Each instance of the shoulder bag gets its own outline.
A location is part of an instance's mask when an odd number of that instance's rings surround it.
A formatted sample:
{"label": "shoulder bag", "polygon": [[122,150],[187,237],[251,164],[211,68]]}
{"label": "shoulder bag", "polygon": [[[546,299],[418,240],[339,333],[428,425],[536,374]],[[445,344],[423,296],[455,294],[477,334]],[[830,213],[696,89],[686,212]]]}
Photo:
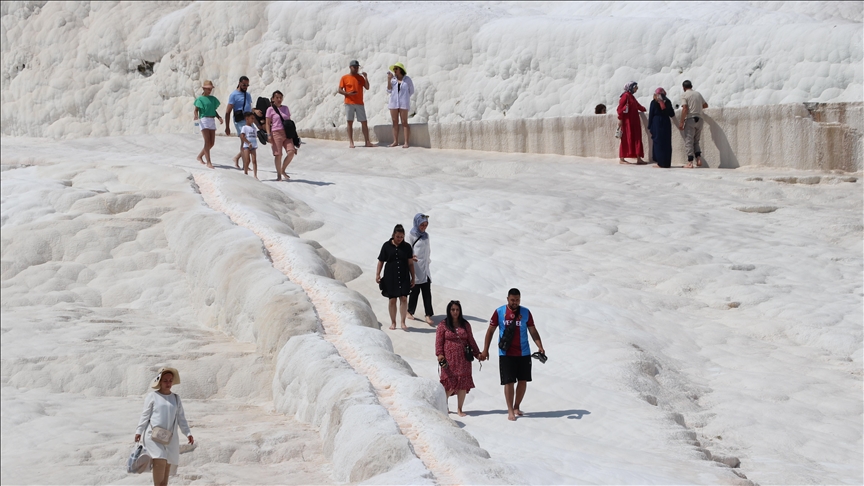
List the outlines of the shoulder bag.
{"label": "shoulder bag", "polygon": [[151,423],[151,439],[155,442],[165,445],[170,444],[173,434],[176,429],[177,414],[179,413],[180,403],[179,395],[173,394],[177,399],[177,403],[173,421],[170,430],[158,426],[154,427]]}

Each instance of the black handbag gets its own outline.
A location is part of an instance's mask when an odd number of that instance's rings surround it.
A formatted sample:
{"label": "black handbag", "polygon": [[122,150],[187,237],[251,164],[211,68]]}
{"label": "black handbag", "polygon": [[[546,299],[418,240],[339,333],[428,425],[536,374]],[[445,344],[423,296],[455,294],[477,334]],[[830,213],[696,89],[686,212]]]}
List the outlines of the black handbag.
{"label": "black handbag", "polygon": [[474,357],[472,350],[469,344],[465,344],[464,349],[465,357],[466,361],[471,362],[473,362],[475,358]]}
{"label": "black handbag", "polygon": [[240,123],[245,121],[244,112],[246,101],[249,92],[244,92],[244,100],[243,105],[240,110],[234,109],[233,112],[233,116],[235,123]]}
{"label": "black handbag", "polygon": [[258,129],[256,133],[259,141],[262,145],[266,145],[267,143],[267,134],[265,130]]}
{"label": "black handbag", "polygon": [[515,334],[517,326],[515,323],[521,321],[521,315],[516,315],[514,321],[511,322],[511,324],[506,325],[502,336],[499,342],[499,349],[503,350],[506,352],[509,348]]}

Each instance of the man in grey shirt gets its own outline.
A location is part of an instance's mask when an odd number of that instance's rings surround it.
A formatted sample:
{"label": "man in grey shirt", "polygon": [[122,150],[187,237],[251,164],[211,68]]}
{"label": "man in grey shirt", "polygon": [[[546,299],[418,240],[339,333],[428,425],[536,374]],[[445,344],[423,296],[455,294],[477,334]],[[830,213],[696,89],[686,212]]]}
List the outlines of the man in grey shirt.
{"label": "man in grey shirt", "polygon": [[693,168],[693,161],[695,157],[697,167],[702,167],[701,150],[699,143],[704,123],[704,118],[701,110],[709,107],[700,93],[692,89],[692,84],[690,80],[685,80],[682,85],[684,90],[682,97],[682,110],[679,127],[683,132],[685,143],[685,149],[687,153],[688,161],[684,168]]}

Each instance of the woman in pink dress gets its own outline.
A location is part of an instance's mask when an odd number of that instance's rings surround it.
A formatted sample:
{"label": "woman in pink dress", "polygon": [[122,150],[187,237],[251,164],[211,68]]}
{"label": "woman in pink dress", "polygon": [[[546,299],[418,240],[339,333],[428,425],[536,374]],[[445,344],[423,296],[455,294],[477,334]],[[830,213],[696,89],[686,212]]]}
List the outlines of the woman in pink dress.
{"label": "woman in pink dress", "polygon": [[463,318],[461,304],[457,301],[451,301],[447,307],[447,318],[438,324],[436,335],[436,354],[441,367],[440,376],[440,381],[444,387],[448,397],[456,394],[458,398],[458,405],[457,412],[459,416],[466,416],[462,409],[466,394],[475,387],[472,376],[472,364],[466,358],[466,352],[479,359],[480,351],[474,339],[470,324]]}
{"label": "woman in pink dress", "polygon": [[624,159],[629,158],[637,158],[636,165],[646,165],[647,163],[642,158],[644,154],[642,140],[642,132],[639,112],[645,112],[646,108],[639,103],[634,96],[638,88],[638,84],[634,81],[627,84],[619,100],[619,105],[617,109],[618,117],[620,121],[621,139],[619,153],[619,163],[624,164],[631,164]]}

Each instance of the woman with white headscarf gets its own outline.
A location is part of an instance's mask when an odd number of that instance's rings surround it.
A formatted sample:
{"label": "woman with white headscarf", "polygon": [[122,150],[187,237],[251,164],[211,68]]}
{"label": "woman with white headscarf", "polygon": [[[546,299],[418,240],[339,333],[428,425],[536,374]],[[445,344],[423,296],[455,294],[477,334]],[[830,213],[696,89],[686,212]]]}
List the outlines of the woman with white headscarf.
{"label": "woman with white headscarf", "polygon": [[434,314],[432,305],[431,288],[431,277],[429,268],[431,251],[428,232],[426,232],[429,216],[418,212],[414,217],[413,226],[407,239],[408,243],[412,245],[414,254],[415,285],[411,290],[408,306],[408,315],[415,320],[414,314],[418,301],[418,296],[422,293],[425,315],[425,320],[430,326],[434,325],[432,318]]}
{"label": "woman with white headscarf", "polygon": [[144,446],[152,458],[152,467],[154,486],[167,486],[170,475],[176,474],[176,469],[179,464],[179,443],[177,431],[177,426],[186,435],[189,444],[194,444],[194,439],[186,419],[182,403],[179,396],[171,391],[172,386],[180,383],[179,372],[174,368],[164,367],[159,370],[150,387],[155,390],[146,395],[144,407],[135,436],[135,443],[143,439]]}

